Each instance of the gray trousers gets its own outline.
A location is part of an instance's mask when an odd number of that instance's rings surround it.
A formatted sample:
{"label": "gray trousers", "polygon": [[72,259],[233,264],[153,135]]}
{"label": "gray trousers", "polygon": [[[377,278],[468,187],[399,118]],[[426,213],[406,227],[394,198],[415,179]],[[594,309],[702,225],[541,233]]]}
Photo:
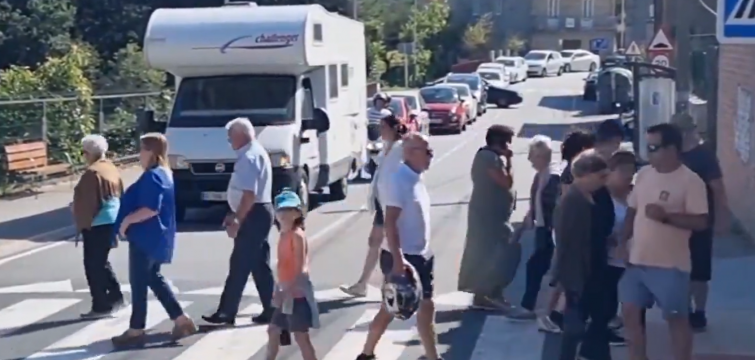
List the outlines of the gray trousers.
{"label": "gray trousers", "polygon": [[274,287],[274,280],[270,265],[270,246],[268,237],[274,221],[274,211],[272,205],[268,203],[256,203],[242,222],[234,242],[234,247],[230,259],[229,271],[221,297],[218,312],[229,317],[235,317],[238,311],[243,293],[250,273],[253,277],[262,305],[266,312],[273,310],[271,303]]}

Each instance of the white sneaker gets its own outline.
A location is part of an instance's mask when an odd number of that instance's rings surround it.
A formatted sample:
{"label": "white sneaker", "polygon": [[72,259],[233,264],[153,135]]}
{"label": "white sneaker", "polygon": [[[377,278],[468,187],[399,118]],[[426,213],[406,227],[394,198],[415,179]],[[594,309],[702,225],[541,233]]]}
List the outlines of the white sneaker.
{"label": "white sneaker", "polygon": [[561,331],[560,327],[553,322],[548,316],[542,316],[537,319],[538,325],[539,330],[544,332],[555,333],[561,333]]}
{"label": "white sneaker", "polygon": [[366,284],[360,284],[359,283],[349,286],[343,285],[339,287],[340,290],[349,295],[354,297],[361,298],[367,296],[367,288]]}

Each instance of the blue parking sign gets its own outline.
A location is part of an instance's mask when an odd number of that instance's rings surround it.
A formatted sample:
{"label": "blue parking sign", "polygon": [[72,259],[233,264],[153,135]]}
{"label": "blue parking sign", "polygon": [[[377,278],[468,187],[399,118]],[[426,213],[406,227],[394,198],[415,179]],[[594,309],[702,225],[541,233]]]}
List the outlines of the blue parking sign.
{"label": "blue parking sign", "polygon": [[755,0],[719,0],[717,14],[717,38],[720,44],[755,44]]}
{"label": "blue parking sign", "polygon": [[609,44],[608,39],[604,38],[595,38],[590,40],[590,49],[595,51],[598,50],[608,50],[609,46]]}

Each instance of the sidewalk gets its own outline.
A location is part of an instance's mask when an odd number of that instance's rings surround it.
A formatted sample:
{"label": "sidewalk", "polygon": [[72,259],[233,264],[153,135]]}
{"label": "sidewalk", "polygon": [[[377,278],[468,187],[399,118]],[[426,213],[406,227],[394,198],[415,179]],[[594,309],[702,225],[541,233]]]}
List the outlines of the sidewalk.
{"label": "sidewalk", "polygon": [[[694,345],[695,360],[755,360],[755,287],[753,287],[753,276],[755,276],[755,244],[735,235],[715,239],[714,252],[714,269],[707,309],[708,317],[708,331],[696,334]],[[648,316],[648,340],[649,358],[653,360],[673,360],[667,327],[659,312],[653,310]],[[613,352],[613,360],[628,360],[626,348],[615,348]]]}
{"label": "sidewalk", "polygon": [[[74,235],[69,205],[73,197],[73,189],[78,179],[73,181],[42,187],[40,194],[16,199],[0,199],[0,258],[22,252],[49,242],[60,240]],[[121,170],[125,185],[128,186],[134,182],[142,171],[137,167],[128,167]]]}

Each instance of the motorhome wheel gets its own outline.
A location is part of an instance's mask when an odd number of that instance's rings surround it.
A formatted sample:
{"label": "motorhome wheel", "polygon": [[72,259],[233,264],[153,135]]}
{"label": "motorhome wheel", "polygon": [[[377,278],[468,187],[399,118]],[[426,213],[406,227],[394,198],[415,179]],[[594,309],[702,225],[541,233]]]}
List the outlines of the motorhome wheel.
{"label": "motorhome wheel", "polygon": [[343,178],[338,181],[334,183],[329,185],[329,201],[338,201],[343,200],[347,197],[348,191],[348,183],[347,178]]}

